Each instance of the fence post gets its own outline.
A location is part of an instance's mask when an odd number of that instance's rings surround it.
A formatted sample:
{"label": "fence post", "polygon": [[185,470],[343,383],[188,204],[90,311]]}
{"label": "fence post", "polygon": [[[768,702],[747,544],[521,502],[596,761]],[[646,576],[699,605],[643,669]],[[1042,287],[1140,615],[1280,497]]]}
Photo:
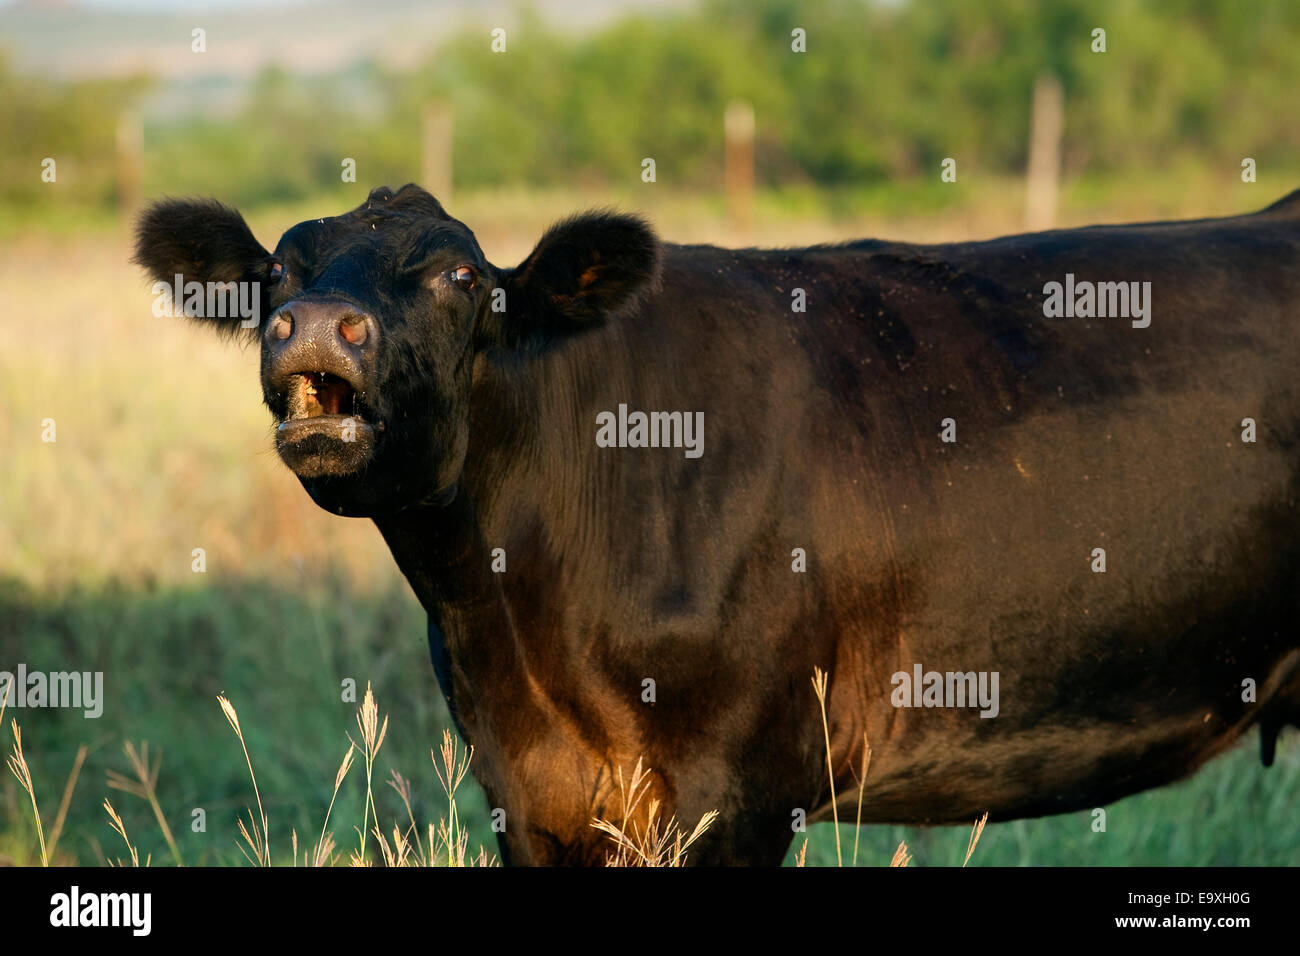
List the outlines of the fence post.
{"label": "fence post", "polygon": [[1054,226],[1058,199],[1063,125],[1063,92],[1059,80],[1051,74],[1040,74],[1034,83],[1026,189],[1026,226],[1030,231],[1049,229]]}
{"label": "fence post", "polygon": [[453,110],[450,104],[439,101],[427,104],[424,108],[422,122],[422,186],[436,197],[445,208],[450,204],[452,189],[452,156]]}
{"label": "fence post", "polygon": [[730,229],[742,241],[747,240],[752,230],[755,180],[754,162],[755,115],[752,105],[746,101],[733,100],[726,107],[724,117],[725,161],[725,186],[727,213]]}

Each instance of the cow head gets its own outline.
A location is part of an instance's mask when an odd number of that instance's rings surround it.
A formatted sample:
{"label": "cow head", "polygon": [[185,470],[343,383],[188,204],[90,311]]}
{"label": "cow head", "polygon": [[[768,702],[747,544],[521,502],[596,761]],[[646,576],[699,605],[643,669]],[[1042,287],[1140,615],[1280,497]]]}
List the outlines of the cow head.
{"label": "cow head", "polygon": [[[396,193],[376,188],[365,203],[345,215],[302,222],[287,231],[271,253],[256,240],[238,212],[211,200],[163,200],[147,210],[138,221],[136,259],[159,283],[181,290],[186,314],[227,334],[260,339],[263,399],[277,421],[276,449],[320,507],[346,515],[372,516],[452,496],[471,442],[468,408],[474,358],[483,349],[532,349],[627,311],[658,276],[658,242],[648,226],[634,217],[605,213],[578,216],[555,225],[517,269],[497,269],[486,260],[472,232],[425,191],[410,184]],[[252,309],[210,308],[237,288]]]}

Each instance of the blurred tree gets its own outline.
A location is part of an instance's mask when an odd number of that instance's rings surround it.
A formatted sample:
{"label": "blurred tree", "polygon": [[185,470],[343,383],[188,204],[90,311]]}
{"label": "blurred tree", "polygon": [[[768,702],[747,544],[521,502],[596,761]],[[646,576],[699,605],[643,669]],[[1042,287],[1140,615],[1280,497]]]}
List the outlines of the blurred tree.
{"label": "blurred tree", "polygon": [[[1300,4],[1292,0],[1169,0],[1158,4],[1113,0],[995,0],[974,4],[958,0],[702,0],[699,7],[637,13],[591,32],[570,33],[525,6],[509,29],[506,53],[493,52],[485,25],[451,35],[416,69],[404,73],[366,62],[329,77],[300,77],[269,68],[250,86],[243,109],[228,117],[197,115],[145,131],[147,192],[206,192],[248,204],[299,199],[329,191],[352,197],[377,182],[402,183],[420,174],[420,111],[433,98],[451,103],[455,112],[455,181],[466,186],[636,182],[643,156],[655,157],[660,182],[676,187],[717,190],[722,179],[722,118],[727,101],[744,98],[756,107],[758,184],[868,185],[937,174],[942,158],[957,156],[960,169],[1014,175],[1024,169],[1033,83],[1045,71],[1061,79],[1065,100],[1064,162],[1067,175],[1160,171],[1168,168],[1234,170],[1247,154],[1266,166],[1293,163],[1300,141],[1291,101],[1300,83]],[[18,75],[0,58],[1,203],[29,205],[39,199],[108,206],[113,201],[112,142],[117,114],[149,88],[139,79],[50,83]],[[40,192],[39,161],[59,157],[59,190]],[[357,160],[358,184],[340,182],[340,163],[346,156]],[[1106,29],[1107,52],[1092,52],[1092,29]],[[791,50],[791,31],[806,31],[806,53]]]}

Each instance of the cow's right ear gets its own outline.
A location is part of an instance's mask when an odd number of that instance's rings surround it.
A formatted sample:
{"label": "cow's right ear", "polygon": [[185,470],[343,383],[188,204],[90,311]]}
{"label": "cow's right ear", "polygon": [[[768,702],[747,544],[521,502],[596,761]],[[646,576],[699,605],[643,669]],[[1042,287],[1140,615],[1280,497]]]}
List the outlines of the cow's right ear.
{"label": "cow's right ear", "polygon": [[[171,287],[179,275],[182,283],[258,283],[256,297],[264,307],[266,300],[266,281],[271,255],[256,239],[238,211],[215,200],[205,199],[166,199],[155,203],[143,212],[137,222],[134,262],[144,267],[151,277]],[[248,327],[239,316],[209,317],[194,315],[196,319],[231,332]]]}

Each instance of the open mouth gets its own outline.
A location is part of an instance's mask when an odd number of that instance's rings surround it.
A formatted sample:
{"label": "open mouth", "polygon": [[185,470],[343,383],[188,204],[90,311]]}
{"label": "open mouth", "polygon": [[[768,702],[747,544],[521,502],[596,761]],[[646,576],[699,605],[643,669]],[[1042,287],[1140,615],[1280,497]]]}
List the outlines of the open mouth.
{"label": "open mouth", "polygon": [[305,371],[287,375],[285,417],[277,428],[276,445],[279,455],[292,470],[304,478],[355,473],[366,464],[374,448],[376,430],[367,419],[367,411],[360,395],[352,382],[336,374],[319,371]]}
{"label": "open mouth", "polygon": [[358,396],[351,384],[344,378],[324,372],[305,372],[289,376],[288,405],[287,421],[333,415],[359,416],[361,412]]}

